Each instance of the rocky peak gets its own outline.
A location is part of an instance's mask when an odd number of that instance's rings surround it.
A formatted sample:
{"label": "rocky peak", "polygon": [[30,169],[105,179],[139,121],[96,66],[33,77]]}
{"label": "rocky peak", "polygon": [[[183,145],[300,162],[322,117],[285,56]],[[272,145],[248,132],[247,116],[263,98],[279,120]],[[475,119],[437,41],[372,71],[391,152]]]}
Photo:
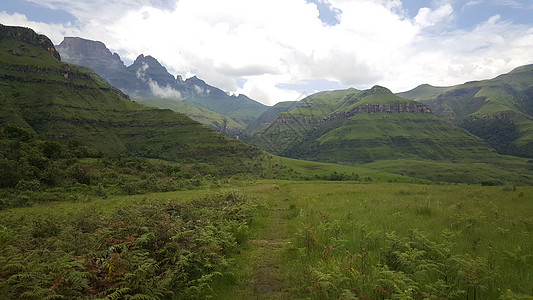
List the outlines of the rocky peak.
{"label": "rocky peak", "polygon": [[163,67],[155,58],[149,55],[145,56],[144,54],[140,54],[135,60],[133,64],[134,65],[138,65],[147,64],[150,66],[159,67]]}
{"label": "rocky peak", "polygon": [[46,36],[35,33],[32,29],[23,27],[7,26],[0,24],[0,40],[6,38],[12,39],[23,42],[33,45],[38,46],[44,49],[54,56],[56,59],[61,60],[60,54],[56,49],[50,39]]}
{"label": "rocky peak", "polygon": [[194,76],[189,78],[185,80],[185,82],[198,85],[200,86],[204,86],[207,85],[204,80],[199,79],[196,75]]}
{"label": "rocky peak", "polygon": [[158,60],[151,56],[147,55],[140,54],[135,60],[133,64],[127,68],[130,70],[135,71],[138,78],[145,80],[151,80],[155,82],[161,86],[171,85],[177,81],[179,81],[171,74],[167,70],[164,66],[160,64]]}
{"label": "rocky peak", "polygon": [[117,53],[112,53],[106,46],[103,42],[89,40],[78,37],[65,37],[63,41],[57,46],[58,51],[62,53],[65,58],[87,59],[87,58],[96,59],[109,63],[120,65],[124,66],[124,64]]}

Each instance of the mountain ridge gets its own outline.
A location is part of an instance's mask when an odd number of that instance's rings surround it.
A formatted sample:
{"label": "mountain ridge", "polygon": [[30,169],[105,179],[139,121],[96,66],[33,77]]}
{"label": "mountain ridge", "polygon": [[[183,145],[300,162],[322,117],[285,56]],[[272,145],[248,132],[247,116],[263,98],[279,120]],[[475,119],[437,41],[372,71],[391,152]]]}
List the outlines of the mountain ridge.
{"label": "mountain ridge", "polygon": [[461,127],[485,140],[500,153],[532,158],[533,154],[533,64],[518,67],[505,74],[499,75],[491,79],[472,81],[449,87],[434,87],[427,85],[421,85],[411,90],[397,95],[412,99],[429,106],[438,117],[450,123]]}
{"label": "mountain ridge", "polygon": [[[203,163],[209,165],[231,165],[233,168],[223,168],[222,172],[237,173],[250,171],[249,160],[254,156],[259,162],[263,154],[261,150],[223,136],[184,115],[172,111],[145,107],[132,101],[124,94],[88,68],[62,62],[47,50],[39,45],[26,42],[27,38],[39,39],[38,35],[29,28],[15,27],[0,27],[0,77],[2,81],[0,88],[0,126],[20,127],[44,139],[66,143],[77,141],[94,149],[112,157],[134,157],[153,158],[182,163]],[[6,38],[5,31],[18,33]]]}
{"label": "mountain ridge", "polygon": [[[292,110],[278,114],[277,118],[262,132],[254,136],[251,140],[252,144],[265,148],[273,153],[295,158],[317,160],[327,162],[337,162],[366,163],[375,159],[381,159],[388,158],[386,154],[379,157],[371,158],[371,148],[373,138],[381,145],[403,146],[401,141],[405,142],[401,121],[412,122],[424,122],[437,123],[442,127],[440,121],[431,115],[431,110],[423,104],[396,96],[384,87],[376,86],[370,89],[362,91],[352,89],[318,93],[305,98]],[[363,151],[368,155],[347,156],[343,158],[333,155],[331,159],[320,153],[327,148],[330,152],[343,147],[332,145],[338,142],[343,143],[343,137],[351,137],[370,147]],[[398,138],[389,136],[386,129],[378,130],[381,124],[389,122],[390,128],[399,131]],[[400,117],[405,114],[426,115],[429,117]],[[468,142],[481,147],[483,143],[479,141]],[[379,134],[369,132],[360,133],[365,130],[379,131]],[[366,128],[364,124],[375,124],[370,128]],[[427,133],[424,139],[431,139]],[[412,132],[406,136],[416,136]],[[380,134],[384,134],[387,138],[383,139]],[[403,157],[396,155],[392,157]],[[356,127],[360,125],[362,129]],[[407,152],[403,153],[408,156]]]}
{"label": "mountain ridge", "polygon": [[[130,66],[126,67],[118,55],[112,53],[103,43],[75,37],[66,37],[57,47],[58,51],[64,55],[66,61],[88,67],[104,77],[108,82],[135,98],[156,98],[179,99],[231,118],[245,128],[268,108],[266,106],[244,95],[233,96],[209,84],[195,76],[185,80],[179,75],[175,77],[153,57],[149,55],[140,54]],[[92,48],[99,50],[88,54],[86,50]]]}

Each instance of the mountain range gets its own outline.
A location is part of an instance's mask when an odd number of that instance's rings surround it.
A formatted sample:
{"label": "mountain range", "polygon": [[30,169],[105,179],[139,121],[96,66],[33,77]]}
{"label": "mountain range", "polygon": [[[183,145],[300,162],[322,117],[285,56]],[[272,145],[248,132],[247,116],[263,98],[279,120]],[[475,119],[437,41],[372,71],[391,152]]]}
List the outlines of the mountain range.
{"label": "mountain range", "polygon": [[[108,155],[153,158],[184,163],[202,163],[229,166],[224,172],[254,172],[253,165],[261,169],[266,152],[222,136],[177,111],[182,111],[229,136],[242,137],[248,143],[280,156],[315,161],[367,167],[381,171],[440,181],[478,183],[486,178],[500,183],[511,182],[526,184],[533,182],[533,161],[515,156],[531,157],[532,66],[525,66],[491,80],[472,82],[452,87],[435,87],[423,85],[405,93],[394,94],[385,87],[375,86],[366,90],[351,89],[319,92],[297,102],[281,102],[272,107],[267,107],[244,96],[231,96],[195,77],[186,80],[172,76],[154,57],[141,55],[128,67],[102,43],[75,38],[67,38],[57,48],[46,38],[26,28],[2,26],[0,57],[0,99],[1,103],[0,126],[13,126],[23,128],[45,139],[63,142],[77,140]],[[87,67],[63,62],[61,58],[99,70],[101,77]],[[142,98],[131,98],[126,93]]]}
{"label": "mountain range", "polygon": [[107,155],[121,157],[137,157],[154,158],[183,163],[227,164],[232,166],[224,171],[233,172],[247,171],[250,158],[259,159],[263,152],[238,141],[223,136],[182,114],[166,109],[149,108],[131,101],[127,95],[107,82],[88,68],[62,62],[58,53],[49,39],[27,28],[2,26],[0,30],[0,127],[8,126],[21,128],[44,139],[62,142],[78,141]]}
{"label": "mountain range", "polygon": [[307,97],[296,104],[292,103],[283,103],[276,109],[281,110],[269,125],[263,123],[263,129],[256,133],[248,142],[264,149],[273,154],[300,159],[349,165],[361,165],[393,173],[403,174],[420,178],[458,182],[472,182],[482,173],[505,174],[501,180],[530,180],[533,167],[533,161],[501,155],[483,139],[436,116],[431,106],[425,103],[400,97],[381,85],[367,90],[352,89],[321,92]]}
{"label": "mountain range", "polygon": [[494,152],[483,140],[445,122],[433,115],[430,108],[423,104],[394,95],[390,90],[380,86],[363,91],[352,89],[319,93],[306,98],[290,111],[279,114],[269,127],[254,137],[250,142],[275,154],[303,159],[340,163],[360,164],[389,159],[420,159],[440,161],[445,160],[453,160],[474,159],[481,155],[486,155]]}
{"label": "mountain range", "polygon": [[[222,90],[207,84],[196,76],[183,80],[181,76],[174,77],[152,56],[140,54],[130,66],[126,67],[118,54],[112,52],[101,42],[88,40],[77,37],[66,37],[56,48],[64,61],[90,68],[111,84],[144,105],[175,109],[226,135],[233,137],[246,135],[246,127],[267,110],[266,106],[243,95],[230,95]],[[198,109],[193,106],[200,106],[207,113],[198,114]]]}

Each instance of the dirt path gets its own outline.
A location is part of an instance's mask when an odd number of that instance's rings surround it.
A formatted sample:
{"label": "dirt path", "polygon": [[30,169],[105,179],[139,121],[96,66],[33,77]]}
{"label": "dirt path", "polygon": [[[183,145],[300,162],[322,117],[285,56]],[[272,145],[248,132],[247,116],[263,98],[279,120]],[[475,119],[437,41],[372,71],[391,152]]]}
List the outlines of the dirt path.
{"label": "dirt path", "polygon": [[251,278],[251,288],[257,299],[290,299],[287,288],[290,283],[283,272],[282,266],[283,262],[282,256],[291,242],[288,236],[287,223],[287,209],[281,206],[287,203],[275,203],[274,207],[270,207],[267,228],[263,230],[253,239],[248,242],[253,245],[255,261]]}
{"label": "dirt path", "polygon": [[288,217],[291,212],[288,202],[280,197],[274,197],[277,198],[267,202],[268,209],[264,216],[261,217],[255,231],[249,241],[249,248],[243,253],[242,260],[238,265],[241,269],[237,278],[237,282],[233,289],[225,294],[223,299],[294,299],[294,294],[291,293],[291,281],[287,272],[287,248],[292,246],[288,226]]}

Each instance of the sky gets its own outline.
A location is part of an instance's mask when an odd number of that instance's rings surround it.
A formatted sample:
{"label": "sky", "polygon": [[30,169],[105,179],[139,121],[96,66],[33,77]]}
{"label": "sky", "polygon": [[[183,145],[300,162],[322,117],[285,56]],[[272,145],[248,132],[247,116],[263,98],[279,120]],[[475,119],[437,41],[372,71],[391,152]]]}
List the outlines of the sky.
{"label": "sky", "polygon": [[347,88],[367,89],[375,85],[382,85],[396,92],[406,91],[425,83],[437,86],[449,86],[473,80],[489,79],[523,65],[533,63],[533,0],[526,0],[89,0],[0,0],[0,24],[25,26],[49,37],[57,45],[67,36],[75,36],[104,42],[111,51],[119,54],[127,66],[140,54],[153,56],[167,68],[170,73],[187,78],[195,75],[212,85],[232,94],[243,94],[270,106],[281,101],[295,101],[318,91]]}

